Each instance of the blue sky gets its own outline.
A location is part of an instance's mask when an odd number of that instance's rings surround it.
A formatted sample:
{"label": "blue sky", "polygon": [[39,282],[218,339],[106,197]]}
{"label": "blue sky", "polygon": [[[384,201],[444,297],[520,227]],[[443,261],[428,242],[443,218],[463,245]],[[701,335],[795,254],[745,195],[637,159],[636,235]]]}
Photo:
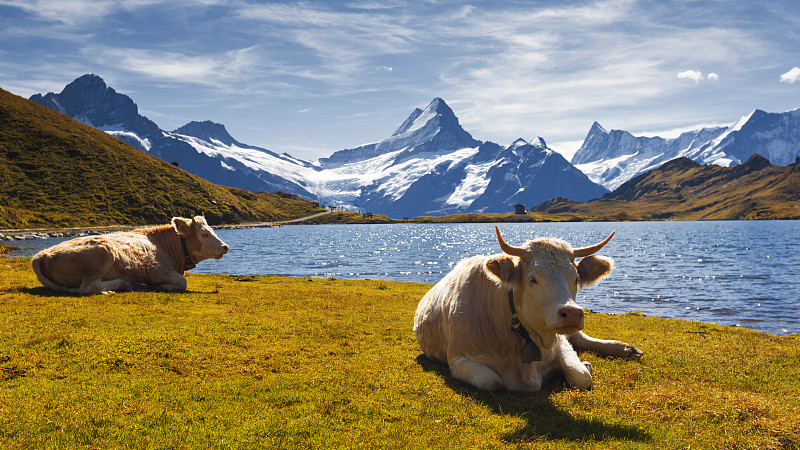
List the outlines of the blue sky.
{"label": "blue sky", "polygon": [[426,106],[434,97],[441,97],[453,108],[465,129],[477,139],[508,145],[519,137],[529,140],[539,136],[568,155],[580,144],[594,120],[611,129],[666,136],[704,124],[729,124],[756,108],[777,113],[800,107],[800,8],[795,0],[773,1],[612,0],[602,1],[359,1],[270,2],[250,0],[0,0],[0,87],[21,96],[60,91],[69,82],[86,73],[96,73],[119,92],[132,97],[143,114],[168,131],[196,119],[223,123],[236,140],[309,160],[390,136],[414,108]]}

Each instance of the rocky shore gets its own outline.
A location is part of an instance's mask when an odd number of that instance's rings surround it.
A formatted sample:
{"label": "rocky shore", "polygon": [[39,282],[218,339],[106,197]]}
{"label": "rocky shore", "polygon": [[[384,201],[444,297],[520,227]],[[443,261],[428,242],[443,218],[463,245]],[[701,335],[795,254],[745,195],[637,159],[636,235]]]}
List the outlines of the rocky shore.
{"label": "rocky shore", "polygon": [[44,239],[64,237],[79,237],[91,235],[98,235],[110,232],[108,231],[87,230],[89,231],[60,231],[40,232],[22,233],[6,234],[0,233],[0,241],[10,241],[27,240]]}

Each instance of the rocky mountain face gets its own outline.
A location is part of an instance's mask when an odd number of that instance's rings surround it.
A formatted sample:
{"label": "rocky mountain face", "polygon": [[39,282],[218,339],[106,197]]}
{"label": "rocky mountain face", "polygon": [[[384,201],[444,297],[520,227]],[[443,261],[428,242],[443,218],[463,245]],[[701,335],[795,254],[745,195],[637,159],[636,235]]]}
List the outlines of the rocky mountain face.
{"label": "rocky mountain face", "polygon": [[630,132],[618,130],[606,131],[597,121],[593,124],[583,144],[570,161],[594,181],[612,190],[638,175],[658,167],[670,160],[680,157],[685,157],[702,164],[714,164],[727,167],[743,163],[756,153],[777,165],[790,165],[800,154],[800,109],[781,113],[768,113],[758,109],[730,126],[707,128],[686,132],[675,138],[633,136]]}
{"label": "rocky mountain face", "polygon": [[467,212],[509,212],[518,202],[530,206],[555,196],[564,196],[580,202],[603,195],[607,190],[591,181],[559,154],[549,149],[541,137],[529,142],[519,139],[507,147],[477,140],[462,128],[452,109],[441,98],[436,98],[424,109],[415,109],[390,137],[379,142],[338,151],[316,163],[237,142],[222,125],[207,121],[190,123],[170,132],[161,130],[150,120],[138,114],[138,108],[130,98],[111,89],[97,75],[85,75],[72,82],[59,94],[35,95],[30,99],[118,137],[140,149],[215,183],[256,191],[283,191],[330,204],[397,217],[410,217]]}

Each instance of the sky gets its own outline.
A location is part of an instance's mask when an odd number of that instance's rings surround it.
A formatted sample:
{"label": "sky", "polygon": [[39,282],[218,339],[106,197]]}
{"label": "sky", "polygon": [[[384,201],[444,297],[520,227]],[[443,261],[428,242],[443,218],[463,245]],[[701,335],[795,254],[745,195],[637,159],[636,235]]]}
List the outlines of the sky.
{"label": "sky", "polygon": [[509,145],[516,139],[544,138],[549,146],[571,158],[596,120],[605,128],[666,137],[706,125],[729,125],[756,108],[775,113],[800,108],[800,8],[795,0],[727,0],[477,1],[423,0],[414,1],[374,0],[278,2],[241,0],[0,0],[0,88],[21,96],[60,91],[81,74],[96,73],[118,92],[133,98],[142,114],[169,131],[190,122],[208,120],[223,124],[237,141],[310,160],[389,137],[415,108],[423,108],[435,97],[443,98],[459,118],[461,124],[475,139]]}

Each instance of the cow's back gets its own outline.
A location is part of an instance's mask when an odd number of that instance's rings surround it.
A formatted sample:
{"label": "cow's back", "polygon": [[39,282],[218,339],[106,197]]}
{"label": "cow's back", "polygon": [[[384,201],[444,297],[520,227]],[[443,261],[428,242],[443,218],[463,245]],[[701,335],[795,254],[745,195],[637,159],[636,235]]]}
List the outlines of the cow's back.
{"label": "cow's back", "polygon": [[494,303],[493,297],[497,295],[497,286],[486,275],[483,266],[488,257],[484,256],[476,256],[461,261],[433,287],[424,296],[419,303],[415,314],[414,329],[420,347],[427,357],[447,363],[448,351],[456,347],[471,347],[474,340],[482,341],[485,333],[493,334],[494,320],[490,304]]}

